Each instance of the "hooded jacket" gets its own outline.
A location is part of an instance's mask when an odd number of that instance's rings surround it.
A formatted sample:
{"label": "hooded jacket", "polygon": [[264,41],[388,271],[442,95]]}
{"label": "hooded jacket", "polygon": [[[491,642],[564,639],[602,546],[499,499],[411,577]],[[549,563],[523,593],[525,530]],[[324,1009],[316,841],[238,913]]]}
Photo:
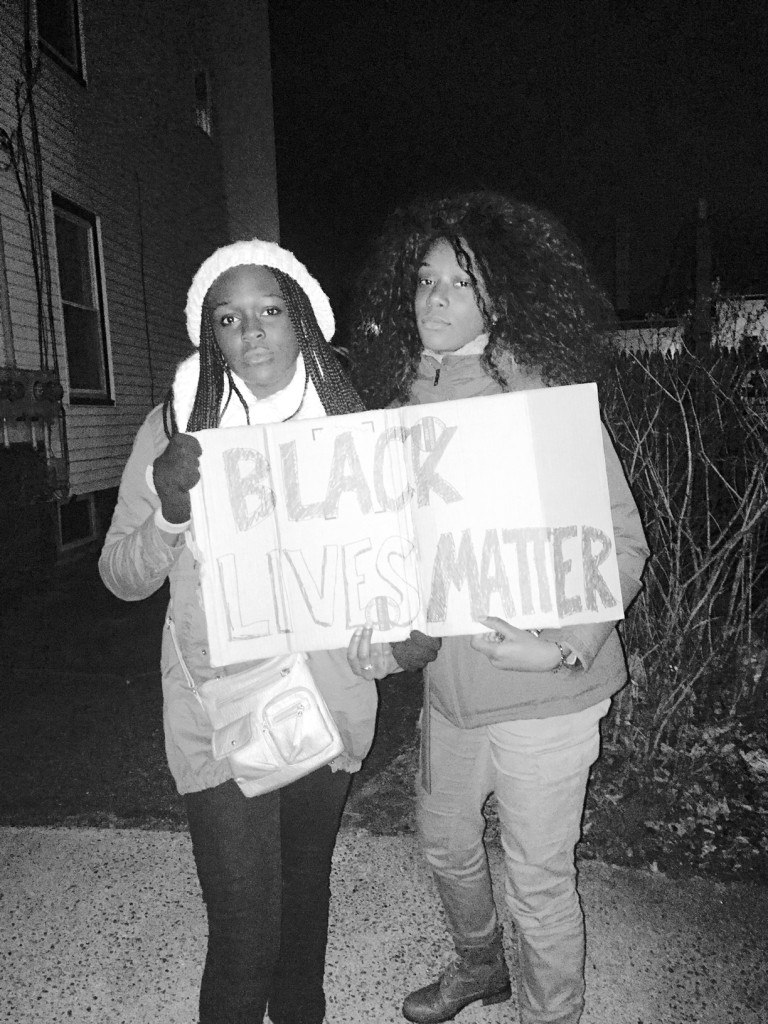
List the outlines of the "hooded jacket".
{"label": "hooded jacket", "polygon": [[[541,636],[567,645],[577,657],[576,666],[555,673],[501,670],[493,667],[486,656],[470,647],[470,636],[444,637],[438,657],[424,670],[429,703],[456,726],[468,728],[509,720],[546,718],[578,712],[601,702],[619,690],[627,680],[626,661],[614,621],[542,630]],[[487,338],[483,336],[456,352],[444,354],[439,358],[424,350],[410,393],[409,405],[483,396],[545,386],[539,378],[514,366],[503,368],[508,387],[504,388],[491,378],[479,360]],[[641,589],[641,575],[649,553],[639,514],[608,432],[603,427],[603,442],[623,605],[626,610]],[[514,443],[514,438],[493,439],[499,450],[499,464],[503,464],[503,445]]]}
{"label": "hooded jacket", "polygon": [[[206,622],[201,599],[199,566],[182,532],[172,537],[163,526],[159,500],[151,483],[153,463],[169,444],[163,428],[162,408],[158,406],[150,412],[139,430],[121,480],[117,504],[99,561],[99,571],[107,588],[120,599],[134,601],[148,597],[170,579],[170,610],[183,656],[196,683],[203,685],[216,675],[241,671],[255,663],[232,665],[224,669],[210,667]],[[211,788],[232,777],[228,759],[214,761],[211,750],[211,725],[185,679],[166,624],[163,632],[161,656],[165,741],[168,763],[180,794]],[[309,652],[308,665],[340,731],[345,751],[330,767],[357,772],[372,742],[377,706],[376,685],[353,674],[346,660],[346,650]],[[268,422],[284,418],[302,404],[296,418],[323,415],[322,406],[313,390],[307,395],[301,356],[293,380],[283,391],[259,403],[243,384],[240,390],[250,401],[252,421]],[[179,366],[174,386],[176,421],[185,424],[197,384],[198,355],[194,355]],[[245,423],[243,408],[236,399],[227,406],[226,425]],[[302,401],[302,388],[308,401]]]}

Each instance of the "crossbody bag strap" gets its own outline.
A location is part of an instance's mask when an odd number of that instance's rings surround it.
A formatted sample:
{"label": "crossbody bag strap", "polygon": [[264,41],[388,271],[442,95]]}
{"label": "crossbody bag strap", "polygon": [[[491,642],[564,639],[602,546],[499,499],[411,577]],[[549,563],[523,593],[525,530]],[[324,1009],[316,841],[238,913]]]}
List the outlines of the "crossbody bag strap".
{"label": "crossbody bag strap", "polygon": [[190,689],[200,704],[205,708],[196,685],[182,654],[174,622],[169,614],[166,621],[179,663],[181,667],[188,685]]}

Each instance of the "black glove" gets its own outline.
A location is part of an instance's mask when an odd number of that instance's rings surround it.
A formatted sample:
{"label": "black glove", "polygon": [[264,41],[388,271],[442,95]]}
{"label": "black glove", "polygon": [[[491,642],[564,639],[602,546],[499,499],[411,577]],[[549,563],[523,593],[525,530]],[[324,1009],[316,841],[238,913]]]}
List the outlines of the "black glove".
{"label": "black glove", "polygon": [[161,502],[163,516],[168,523],[183,523],[190,519],[191,509],[189,491],[200,479],[199,460],[202,450],[198,440],[189,434],[177,433],[172,438],[167,448],[153,463],[153,473],[154,485]]}
{"label": "black glove", "polygon": [[391,643],[392,653],[399,666],[405,671],[417,671],[423,669],[426,665],[435,660],[442,643],[442,639],[430,637],[417,630],[413,630],[407,640]]}

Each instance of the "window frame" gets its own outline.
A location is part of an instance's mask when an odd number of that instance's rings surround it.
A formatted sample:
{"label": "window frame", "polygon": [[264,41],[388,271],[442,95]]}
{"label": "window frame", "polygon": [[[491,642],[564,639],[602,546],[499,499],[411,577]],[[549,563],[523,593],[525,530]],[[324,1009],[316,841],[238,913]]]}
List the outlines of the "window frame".
{"label": "window frame", "polygon": [[[98,521],[95,504],[95,492],[89,492],[84,494],[70,496],[66,501],[59,500],[56,504],[56,545],[59,558],[86,546],[93,544],[99,537]],[[67,515],[67,511],[75,505],[84,509],[87,520],[87,532],[64,541],[64,521]]]}
{"label": "window frame", "polygon": [[40,6],[43,1],[50,4],[51,0],[35,0],[35,28],[38,48],[69,74],[84,85],[86,81],[86,73],[84,51],[84,40],[82,14],[82,6],[80,0],[53,0],[59,4],[65,3],[67,6],[72,29],[75,54],[74,64],[67,55],[63,53],[50,41],[43,36],[40,29]]}
{"label": "window frame", "polygon": [[[51,192],[53,236],[59,298],[60,321],[67,374],[68,396],[70,405],[114,405],[111,369],[106,293],[103,270],[102,245],[99,219],[97,215],[55,192]],[[61,255],[56,234],[56,220],[60,215],[66,220],[86,227],[87,231],[89,264],[88,269],[94,301],[93,307],[84,307],[63,298],[61,284]],[[99,354],[101,364],[98,368],[102,383],[99,388],[80,387],[72,382],[70,366],[70,349],[66,333],[65,310],[66,306],[83,309],[92,309],[96,314],[100,338]]]}

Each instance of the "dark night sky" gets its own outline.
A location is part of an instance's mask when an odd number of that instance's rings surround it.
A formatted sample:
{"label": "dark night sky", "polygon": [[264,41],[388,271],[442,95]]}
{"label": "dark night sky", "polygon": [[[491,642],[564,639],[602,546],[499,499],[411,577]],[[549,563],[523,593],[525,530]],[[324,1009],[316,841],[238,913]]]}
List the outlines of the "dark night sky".
{"label": "dark night sky", "polygon": [[580,238],[607,286],[611,288],[616,218],[629,224],[634,309],[649,310],[658,300],[677,239],[681,263],[692,262],[691,225],[699,195],[708,200],[716,270],[728,286],[754,292],[767,290],[768,192],[766,170],[766,2],[760,0],[468,0],[460,1],[270,0],[281,239],[316,273],[338,304],[365,244],[394,205],[415,195],[468,187],[495,187],[552,210]]}

